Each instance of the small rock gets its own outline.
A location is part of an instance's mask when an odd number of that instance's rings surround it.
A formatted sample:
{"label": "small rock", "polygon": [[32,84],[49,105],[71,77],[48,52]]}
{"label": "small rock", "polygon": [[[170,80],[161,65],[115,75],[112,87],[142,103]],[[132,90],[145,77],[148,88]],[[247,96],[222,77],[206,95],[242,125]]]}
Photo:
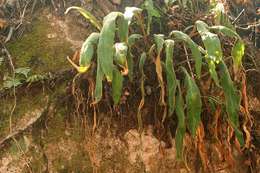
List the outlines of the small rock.
{"label": "small rock", "polygon": [[57,36],[57,34],[55,33],[49,33],[51,34],[47,34],[47,38],[50,39],[58,37]]}
{"label": "small rock", "polygon": [[147,85],[146,87],[145,85],[145,89],[146,93],[148,96],[152,94],[152,90],[151,86]]}

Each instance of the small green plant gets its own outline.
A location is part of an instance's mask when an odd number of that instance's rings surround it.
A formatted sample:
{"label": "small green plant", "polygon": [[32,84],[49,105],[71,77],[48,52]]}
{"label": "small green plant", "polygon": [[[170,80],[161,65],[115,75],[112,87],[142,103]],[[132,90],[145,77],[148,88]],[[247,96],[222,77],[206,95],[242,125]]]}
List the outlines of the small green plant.
{"label": "small green plant", "polygon": [[26,83],[30,83],[29,84],[34,82],[41,81],[48,78],[47,77],[46,75],[35,74],[31,74],[31,69],[28,67],[22,67],[20,68],[16,68],[14,71],[14,77],[9,75],[5,76],[3,80],[3,84],[2,88],[5,89],[10,89],[14,87],[17,87],[21,85],[26,82]]}
{"label": "small green plant", "polygon": [[8,89],[19,86],[20,85],[28,78],[28,75],[30,71],[30,68],[25,67],[23,68],[19,68],[15,69],[14,73],[14,77],[8,76],[7,75],[4,79],[3,85],[3,88]]}
{"label": "small green plant", "polygon": [[[242,73],[241,69],[245,46],[242,40],[236,32],[229,28],[221,25],[213,26],[208,26],[205,22],[198,20],[194,26],[200,36],[196,41],[187,34],[181,31],[173,30],[168,35],[151,33],[152,17],[160,16],[153,10],[152,1],[146,1],[144,10],[148,11],[146,16],[143,15],[142,9],[131,7],[127,7],[124,13],[118,12],[112,12],[105,17],[102,24],[93,16],[88,12],[78,7],[70,7],[65,13],[75,8],[94,25],[100,32],[94,32],[88,37],[82,46],[80,54],[79,62],[75,63],[69,60],[79,73],[86,73],[91,66],[96,70],[94,101],[96,104],[102,99],[103,91],[103,83],[105,79],[112,87],[112,96],[115,105],[119,105],[123,86],[123,82],[126,78],[133,79],[133,76],[138,77],[140,81],[141,95],[141,100],[137,112],[137,118],[140,131],[143,127],[142,118],[142,109],[145,103],[145,82],[147,79],[144,68],[151,68],[145,64],[149,61],[155,69],[155,72],[160,90],[160,94],[159,105],[163,107],[163,113],[162,122],[168,119],[171,119],[174,114],[177,116],[178,122],[176,133],[176,141],[177,157],[182,159],[183,142],[186,128],[194,139],[198,137],[198,130],[202,122],[201,114],[212,114],[219,105],[222,109],[221,112],[227,116],[227,121],[234,131],[236,138],[241,146],[245,145],[243,133],[240,129],[239,115],[241,103],[241,95],[237,86],[232,77],[238,77]],[[219,35],[229,37],[235,40],[231,53],[232,61],[227,63],[233,64],[233,72],[230,72],[226,64],[228,57],[223,52]],[[186,64],[180,63],[180,54],[175,53],[177,45],[179,49],[183,45]],[[214,80],[210,84],[210,89],[206,90],[201,87],[201,82]],[[135,65],[138,65],[139,71],[133,69]],[[210,110],[206,113],[204,108]],[[138,49],[138,53],[132,51]],[[208,104],[213,105],[209,108]],[[191,54],[187,54],[189,50]]]}

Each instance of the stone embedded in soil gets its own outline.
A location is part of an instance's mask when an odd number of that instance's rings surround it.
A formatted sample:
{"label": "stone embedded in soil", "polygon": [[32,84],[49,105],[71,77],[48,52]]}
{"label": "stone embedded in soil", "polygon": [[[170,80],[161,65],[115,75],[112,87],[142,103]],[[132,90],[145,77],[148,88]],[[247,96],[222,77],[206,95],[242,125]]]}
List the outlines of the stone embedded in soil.
{"label": "stone embedded in soil", "polygon": [[[147,133],[143,133],[141,134],[135,129],[130,130],[124,135],[124,139],[126,140],[128,147],[129,159],[130,163],[134,164],[139,158],[144,164],[147,172],[148,171],[149,172],[154,169],[155,165],[157,165],[159,160],[163,158],[164,157],[161,153],[159,149],[161,148],[159,147],[165,146],[163,142],[158,140],[152,133],[151,129],[149,128],[148,127]],[[166,158],[175,160],[175,150],[176,149],[173,148],[169,149],[164,149],[167,154]]]}

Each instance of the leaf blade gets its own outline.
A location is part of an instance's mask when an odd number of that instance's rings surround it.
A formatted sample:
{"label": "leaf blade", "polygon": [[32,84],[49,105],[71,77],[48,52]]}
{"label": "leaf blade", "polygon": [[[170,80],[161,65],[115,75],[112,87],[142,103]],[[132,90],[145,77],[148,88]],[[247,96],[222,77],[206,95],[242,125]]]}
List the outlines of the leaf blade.
{"label": "leaf blade", "polygon": [[100,60],[102,70],[106,77],[107,81],[111,82],[113,78],[113,63],[114,49],[113,45],[114,45],[115,34],[116,28],[116,20],[119,15],[123,16],[122,15],[122,13],[118,12],[111,12],[105,17],[103,23],[103,27],[100,33],[99,43],[98,44],[97,51],[97,55]]}
{"label": "leaf blade", "polygon": [[201,74],[202,60],[202,56],[200,52],[199,47],[188,35],[180,31],[172,31],[170,34],[170,36],[173,36],[180,40],[184,41],[189,47],[191,50],[193,59],[195,60],[195,69],[197,77],[200,78]]}
{"label": "leaf blade", "polygon": [[82,15],[88,20],[99,30],[101,30],[102,26],[97,18],[91,14],[91,13],[84,9],[80,7],[74,6],[67,8],[65,12],[66,15],[69,11],[74,9],[75,10],[79,11],[81,14]]}
{"label": "leaf blade", "polygon": [[244,144],[244,141],[243,134],[239,129],[239,119],[238,115],[240,104],[240,96],[233,83],[233,81],[232,81],[227,67],[223,61],[221,61],[221,63],[219,65],[221,74],[220,83],[222,87],[224,92],[225,98],[226,111],[228,115],[228,118],[232,127],[235,131],[236,136],[241,146],[245,145]]}
{"label": "leaf blade", "polygon": [[99,37],[99,33],[95,33],[95,32],[89,35],[89,36],[83,44],[81,48],[80,54],[79,65],[82,67],[86,67],[88,69],[90,67],[92,58],[93,58],[94,52],[94,46],[98,43]]}
{"label": "leaf blade", "polygon": [[187,112],[188,124],[188,128],[194,138],[196,135],[196,131],[199,125],[201,118],[200,118],[202,110],[202,106],[201,97],[199,89],[194,80],[195,79],[192,79],[188,73],[185,68],[182,67],[183,72],[184,70],[185,76],[185,87],[187,90],[186,98]]}
{"label": "leaf blade", "polygon": [[112,88],[112,95],[115,106],[116,105],[119,103],[122,91],[123,85],[123,77],[119,71],[115,68],[114,69],[113,73],[114,77],[113,75]]}
{"label": "leaf blade", "polygon": [[234,45],[232,49],[231,55],[232,55],[233,60],[233,64],[234,72],[237,73],[239,68],[242,66],[242,61],[244,54],[245,49],[245,45],[242,40],[238,39]]}
{"label": "leaf blade", "polygon": [[177,81],[175,73],[173,66],[173,57],[174,41],[172,40],[167,40],[165,41],[166,49],[165,47],[166,57],[165,63],[166,67],[166,73],[167,83],[168,101],[168,108],[169,106],[168,113],[170,117],[173,114],[175,106],[175,94],[177,85]]}

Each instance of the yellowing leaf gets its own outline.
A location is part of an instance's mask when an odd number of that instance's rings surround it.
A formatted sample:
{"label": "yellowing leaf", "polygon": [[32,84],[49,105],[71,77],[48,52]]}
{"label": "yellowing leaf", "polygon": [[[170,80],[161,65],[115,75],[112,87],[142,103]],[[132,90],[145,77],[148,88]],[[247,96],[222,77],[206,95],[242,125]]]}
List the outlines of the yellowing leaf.
{"label": "yellowing leaf", "polygon": [[158,35],[154,35],[155,42],[157,50],[157,56],[155,60],[155,63],[157,76],[161,90],[160,99],[160,104],[162,105],[166,105],[164,98],[165,96],[165,90],[163,78],[162,69],[161,61],[161,57],[160,57],[162,49],[163,49],[164,41],[163,37],[164,37],[163,35],[159,34]]}
{"label": "yellowing leaf", "polygon": [[70,10],[74,9],[78,11],[88,20],[99,30],[101,30],[102,27],[100,23],[96,17],[91,14],[91,13],[80,7],[73,6],[68,8],[67,9],[65,13],[66,15]]}

